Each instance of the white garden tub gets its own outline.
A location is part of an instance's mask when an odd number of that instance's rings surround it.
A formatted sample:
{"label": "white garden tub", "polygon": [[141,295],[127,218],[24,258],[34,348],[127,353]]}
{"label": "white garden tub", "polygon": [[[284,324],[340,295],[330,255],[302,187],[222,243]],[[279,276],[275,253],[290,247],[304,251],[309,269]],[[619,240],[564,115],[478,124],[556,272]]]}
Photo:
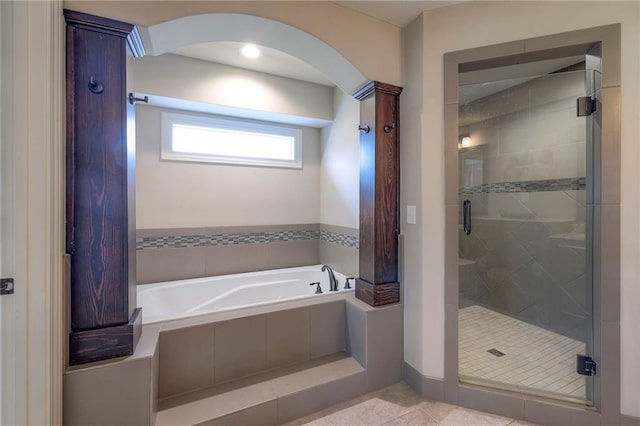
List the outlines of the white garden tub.
{"label": "white garden tub", "polygon": [[[354,283],[351,279],[351,290],[344,290],[345,278],[343,274],[333,271],[338,281],[338,292],[329,292],[329,279],[327,271],[321,272],[322,265],[309,266],[221,276],[139,285],[137,287],[137,303],[142,310],[144,324],[152,323],[196,316],[210,313],[278,303],[307,298],[319,298],[344,292],[353,291]],[[316,287],[308,284],[320,281],[323,294],[315,294]]]}

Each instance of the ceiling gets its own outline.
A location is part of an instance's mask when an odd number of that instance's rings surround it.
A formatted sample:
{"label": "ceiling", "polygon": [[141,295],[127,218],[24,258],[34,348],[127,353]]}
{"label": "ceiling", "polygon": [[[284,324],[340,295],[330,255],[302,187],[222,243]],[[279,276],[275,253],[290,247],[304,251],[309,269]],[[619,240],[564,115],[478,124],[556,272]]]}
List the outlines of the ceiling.
{"label": "ceiling", "polygon": [[424,11],[460,3],[462,1],[417,1],[398,0],[394,1],[335,1],[336,4],[360,12],[364,14],[399,27],[404,27],[412,21]]}
{"label": "ceiling", "polygon": [[335,86],[326,76],[315,68],[295,57],[281,51],[262,46],[258,46],[263,54],[258,59],[250,59],[243,56],[240,52],[245,43],[231,42],[213,42],[194,45],[171,52],[179,55],[241,68],[314,83],[329,86]]}

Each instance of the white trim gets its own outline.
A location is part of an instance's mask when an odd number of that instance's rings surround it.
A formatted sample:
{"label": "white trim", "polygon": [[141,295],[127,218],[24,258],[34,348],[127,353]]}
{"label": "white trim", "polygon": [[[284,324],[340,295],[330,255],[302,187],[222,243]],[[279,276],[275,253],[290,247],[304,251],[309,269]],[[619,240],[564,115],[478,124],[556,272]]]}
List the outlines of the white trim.
{"label": "white trim", "polygon": [[65,305],[64,258],[66,251],[66,231],[65,227],[66,215],[66,182],[65,178],[66,160],[66,81],[65,62],[66,54],[65,37],[66,27],[63,15],[63,0],[55,0],[50,8],[52,25],[51,38],[51,82],[52,100],[50,110],[52,116],[51,139],[51,156],[52,172],[49,191],[52,196],[52,215],[49,219],[52,224],[51,242],[47,256],[52,259],[51,306],[51,358],[52,366],[49,374],[51,378],[51,417],[51,424],[63,425],[63,375],[67,365],[65,350],[67,343],[65,325]]}
{"label": "white trim", "polygon": [[[9,155],[5,150],[8,144],[4,138],[3,128],[4,110],[3,103],[5,98],[4,91],[4,81],[3,76],[7,75],[3,67],[7,62],[3,57],[4,50],[3,41],[7,39],[8,33],[6,29],[9,25],[2,23],[2,17],[7,15],[3,11],[4,7],[0,3],[0,127],[0,276],[8,278],[8,262],[6,257],[10,247],[8,239],[12,227],[8,221],[9,217],[8,212],[10,193],[10,186],[7,178],[9,174],[7,170],[9,165],[6,159]],[[12,370],[13,359],[8,349],[14,346],[14,336],[10,334],[11,330],[6,324],[2,328],[3,320],[3,304],[8,304],[4,310],[6,313],[12,298],[0,298],[0,424],[7,424],[3,415],[3,395],[9,392],[5,385],[6,371]]]}
{"label": "white trim", "polygon": [[25,272],[21,260],[24,249],[24,241],[20,238],[24,233],[25,226],[24,221],[25,211],[21,207],[27,205],[21,192],[23,184],[21,179],[26,168],[19,163],[24,147],[14,141],[25,139],[26,126],[22,94],[27,91],[23,73],[26,68],[26,49],[24,36],[21,32],[22,28],[17,23],[26,21],[26,8],[16,2],[2,2],[3,12],[2,30],[3,34],[3,58],[4,72],[2,77],[3,105],[2,111],[4,160],[6,184],[11,186],[6,196],[10,205],[5,212],[11,222],[11,235],[4,235],[11,240],[5,242],[11,249],[11,260],[5,273],[11,274],[20,288],[15,288],[15,294],[8,299],[3,299],[3,339],[14,344],[12,348],[5,347],[3,354],[3,424],[26,424],[27,419],[26,398],[26,341],[16,338],[24,329],[21,323],[26,323],[24,316],[26,315],[24,284]]}
{"label": "white trim", "polygon": [[[273,123],[267,123],[233,117],[216,117],[167,112],[161,112],[161,160],[200,162],[267,167],[296,168],[302,168],[302,130]],[[294,139],[294,159],[277,159],[251,156],[246,157],[175,151],[173,143],[174,125],[182,125],[270,135],[285,136]]]}
{"label": "white trim", "polygon": [[64,331],[63,326],[63,301],[62,272],[64,200],[63,182],[64,118],[64,27],[62,19],[62,0],[44,2],[3,1],[3,25],[3,36],[8,34],[3,55],[10,65],[3,77],[3,88],[8,89],[3,94],[3,135],[12,145],[13,187],[14,276],[16,283],[14,298],[13,326],[16,337],[14,349],[15,363],[10,385],[12,400],[3,399],[3,424],[62,424],[62,388]]}

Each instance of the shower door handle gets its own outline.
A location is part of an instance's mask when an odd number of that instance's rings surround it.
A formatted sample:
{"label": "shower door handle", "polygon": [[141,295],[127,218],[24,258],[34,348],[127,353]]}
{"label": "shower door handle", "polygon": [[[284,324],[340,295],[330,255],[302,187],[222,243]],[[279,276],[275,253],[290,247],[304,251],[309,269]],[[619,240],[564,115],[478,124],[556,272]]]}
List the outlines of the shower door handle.
{"label": "shower door handle", "polygon": [[471,231],[471,203],[468,199],[463,201],[463,228],[464,232],[466,235],[470,235]]}

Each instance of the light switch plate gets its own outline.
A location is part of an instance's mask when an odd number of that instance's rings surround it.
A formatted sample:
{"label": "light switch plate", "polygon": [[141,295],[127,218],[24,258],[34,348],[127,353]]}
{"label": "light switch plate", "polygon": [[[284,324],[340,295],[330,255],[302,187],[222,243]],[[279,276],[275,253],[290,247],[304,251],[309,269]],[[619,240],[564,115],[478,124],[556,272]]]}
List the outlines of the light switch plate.
{"label": "light switch plate", "polygon": [[407,223],[410,224],[416,224],[416,206],[412,205],[407,205]]}

